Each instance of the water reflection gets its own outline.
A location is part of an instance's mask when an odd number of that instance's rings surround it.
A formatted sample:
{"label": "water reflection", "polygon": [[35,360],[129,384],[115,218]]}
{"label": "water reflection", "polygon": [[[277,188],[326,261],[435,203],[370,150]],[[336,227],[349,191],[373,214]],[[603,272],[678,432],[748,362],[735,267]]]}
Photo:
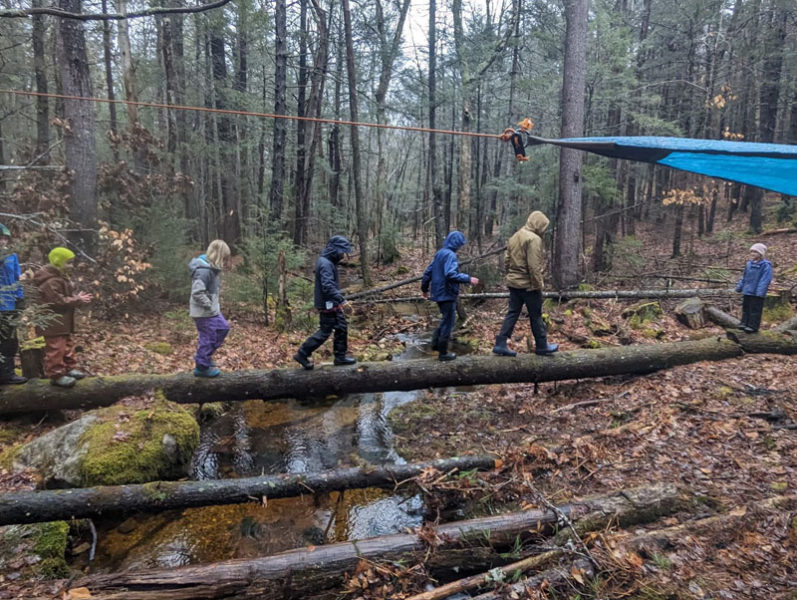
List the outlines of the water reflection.
{"label": "water reflection", "polygon": [[[108,523],[101,527],[95,570],[164,568],[236,558],[246,558],[266,555],[297,547],[393,533],[422,524],[423,505],[419,496],[407,497],[394,495],[384,490],[366,489],[279,500],[262,499],[246,505],[212,506],[132,518],[122,524]],[[393,408],[417,399],[423,392],[411,391],[348,396],[322,405],[307,405],[295,400],[264,403],[260,401],[237,403],[224,415],[203,426],[199,445],[192,464],[192,477],[199,480],[251,476],[284,472],[302,473],[362,464],[404,463],[393,447],[393,434],[387,423],[387,416]],[[409,350],[401,358],[427,356],[408,343]]]}

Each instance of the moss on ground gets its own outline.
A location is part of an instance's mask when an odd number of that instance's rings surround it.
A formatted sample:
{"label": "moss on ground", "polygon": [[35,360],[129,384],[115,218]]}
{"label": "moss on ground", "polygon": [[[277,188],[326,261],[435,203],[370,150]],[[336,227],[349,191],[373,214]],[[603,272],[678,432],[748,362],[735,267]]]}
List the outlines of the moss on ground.
{"label": "moss on ground", "polygon": [[[129,483],[140,483],[179,476],[174,466],[188,463],[199,441],[199,427],[194,417],[181,406],[164,400],[162,395],[152,407],[132,412],[124,406],[116,406],[96,411],[101,422],[90,427],[81,438],[81,443],[87,443],[88,450],[80,468],[83,485],[111,485]],[[166,435],[172,436],[177,455],[170,457],[164,448],[163,440]]]}
{"label": "moss on ground", "polygon": [[52,579],[68,577],[71,571],[66,563],[65,556],[68,541],[69,527],[68,523],[64,521],[56,521],[35,525],[36,530],[33,551],[43,559],[35,565],[34,570],[37,576],[44,579]]}
{"label": "moss on ground", "polygon": [[155,342],[149,342],[144,345],[145,348],[157,354],[164,355],[171,355],[174,351],[172,345],[167,342],[161,341]]}
{"label": "moss on ground", "polygon": [[790,303],[782,302],[770,307],[764,307],[762,317],[765,322],[774,323],[779,323],[787,320],[794,316],[795,311]]}

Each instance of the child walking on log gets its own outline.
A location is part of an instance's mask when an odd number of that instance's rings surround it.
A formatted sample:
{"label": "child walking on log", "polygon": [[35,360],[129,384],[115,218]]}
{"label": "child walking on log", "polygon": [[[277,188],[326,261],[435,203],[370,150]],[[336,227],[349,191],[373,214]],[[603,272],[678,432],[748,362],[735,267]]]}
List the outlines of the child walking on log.
{"label": "child walking on log", "polygon": [[20,283],[21,271],[17,254],[12,252],[6,254],[11,235],[10,230],[4,225],[0,223],[0,385],[25,383],[27,379],[16,374],[14,368],[14,361],[18,348],[16,329],[18,314],[23,308],[24,296],[22,287]]}
{"label": "child walking on log", "polygon": [[352,252],[352,244],[347,238],[337,235],[330,238],[315,265],[314,296],[314,306],[319,313],[319,329],[305,341],[293,357],[305,370],[312,370],[315,366],[309,357],[317,349],[334,333],[333,343],[334,365],[343,366],[355,364],[356,359],[347,355],[347,321],[344,312],[350,308],[340,289],[338,265],[345,255]]}
{"label": "child walking on log", "polygon": [[431,291],[431,299],[436,302],[441,314],[441,321],[432,338],[432,349],[438,351],[438,361],[450,361],[456,359],[456,354],[448,352],[450,337],[454,327],[456,316],[456,304],[459,292],[459,284],[477,285],[479,280],[464,273],[460,273],[457,252],[466,242],[464,234],[459,231],[452,231],[446,238],[442,247],[435,255],[423,274],[421,286],[423,297],[428,299]]}
{"label": "child walking on log", "polygon": [[91,294],[83,292],[75,293],[69,277],[75,255],[71,250],[63,247],[56,247],[48,254],[49,264],[41,268],[34,276],[34,283],[38,289],[39,301],[56,314],[55,318],[44,326],[37,328],[37,333],[45,338],[44,374],[50,378],[52,384],[61,387],[73,387],[76,381],[85,377],[84,373],[76,368],[77,362],[75,356],[72,335],[74,331],[75,311],[77,306],[89,303],[93,298]]}
{"label": "child walking on log", "polygon": [[772,278],[772,269],[770,261],[765,258],[767,247],[761,243],[754,243],[750,249],[750,257],[746,264],[744,272],[736,287],[736,291],[743,293],[742,316],[739,328],[747,333],[754,333],[759,330],[765,298]]}
{"label": "child walking on log", "polygon": [[194,375],[198,377],[217,377],[221,371],[212,360],[212,356],[223,343],[230,329],[229,324],[221,313],[219,295],[222,270],[230,258],[230,248],[223,240],[217,239],[210,243],[205,254],[191,260],[189,264],[192,280],[189,309],[190,315],[194,320],[198,331],[198,343],[195,359]]}

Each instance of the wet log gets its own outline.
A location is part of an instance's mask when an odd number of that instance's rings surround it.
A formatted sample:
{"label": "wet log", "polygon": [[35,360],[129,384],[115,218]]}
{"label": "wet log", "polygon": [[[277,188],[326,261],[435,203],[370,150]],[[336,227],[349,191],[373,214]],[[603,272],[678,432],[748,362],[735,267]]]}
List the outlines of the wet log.
{"label": "wet log", "polygon": [[740,324],[740,320],[712,305],[707,305],[704,311],[706,316],[713,322],[727,329],[737,328]]}
{"label": "wet log", "polygon": [[506,383],[532,383],[626,374],[644,374],[680,365],[703,361],[717,361],[738,357],[745,353],[797,354],[797,341],[792,336],[773,334],[767,339],[760,335],[748,335],[732,341],[722,338],[707,338],[701,340],[608,348],[572,350],[545,357],[525,355],[514,358],[491,356],[458,357],[453,363],[428,360],[362,363],[349,367],[322,367],[310,372],[297,368],[268,371],[246,370],[223,373],[215,379],[196,378],[191,373],[173,374],[132,375],[86,378],[70,389],[51,386],[48,381],[34,380],[20,386],[3,386],[0,390],[0,414],[8,414],[61,409],[83,409],[110,405],[121,398],[160,388],[168,399],[178,403],[197,403],[254,399],[271,400],[286,398],[315,399],[354,393],[397,391],[454,386]]}
{"label": "wet log", "polygon": [[172,482],[160,481],[149,483],[72,489],[12,492],[0,495],[0,525],[16,524],[85,518],[116,516],[129,513],[148,512],[161,512],[166,510],[202,506],[259,502],[263,499],[283,498],[348,489],[374,487],[390,487],[418,476],[426,469],[434,469],[444,473],[466,471],[474,469],[487,470],[495,468],[495,459],[487,456],[464,456],[418,463],[362,468],[349,468],[302,474],[285,474],[235,479]]}
{"label": "wet log", "polygon": [[[558,520],[557,513],[547,510],[529,510],[521,512],[450,523],[412,533],[397,534],[288,551],[269,557],[230,560],[212,564],[169,569],[90,576],[74,582],[74,587],[87,587],[93,598],[105,600],[194,600],[258,598],[262,600],[300,598],[340,585],[346,573],[354,570],[361,559],[389,561],[422,562],[431,570],[466,565],[470,568],[486,569],[501,562],[499,551],[510,547],[518,540],[528,540],[533,535],[553,531]],[[627,525],[654,520],[683,508],[682,497],[674,486],[664,484],[574,503],[560,508],[570,519],[600,529],[609,525]]]}
{"label": "wet log", "polygon": [[[697,288],[693,289],[663,289],[641,290],[594,290],[544,291],[542,296],[564,302],[569,300],[582,299],[670,299],[700,297],[707,297],[730,296],[735,294],[726,289],[713,289]],[[429,302],[421,296],[408,297],[358,300],[352,304],[373,304],[415,302]],[[510,297],[508,293],[500,292],[493,293],[460,294],[459,299],[479,300],[501,299]]]}

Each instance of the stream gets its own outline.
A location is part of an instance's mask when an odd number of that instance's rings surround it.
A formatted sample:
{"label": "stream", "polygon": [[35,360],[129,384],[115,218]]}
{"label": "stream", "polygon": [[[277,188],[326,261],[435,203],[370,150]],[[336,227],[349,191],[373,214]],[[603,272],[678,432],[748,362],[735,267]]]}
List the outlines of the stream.
{"label": "stream", "polygon": [[[199,507],[151,515],[135,515],[122,522],[97,522],[98,544],[92,572],[176,567],[185,565],[268,555],[293,548],[394,533],[423,524],[424,507],[420,495],[400,495],[382,489],[368,488],[235,505]],[[353,395],[321,403],[306,404],[296,400],[264,403],[258,400],[235,403],[227,413],[202,425],[199,445],[193,459],[191,478],[199,480],[242,477],[282,473],[304,473],[368,463],[373,464],[405,463],[394,449],[393,434],[386,419],[391,410],[421,397],[425,391]],[[412,335],[397,338],[407,347],[394,361],[432,357],[423,348],[424,340]]]}

